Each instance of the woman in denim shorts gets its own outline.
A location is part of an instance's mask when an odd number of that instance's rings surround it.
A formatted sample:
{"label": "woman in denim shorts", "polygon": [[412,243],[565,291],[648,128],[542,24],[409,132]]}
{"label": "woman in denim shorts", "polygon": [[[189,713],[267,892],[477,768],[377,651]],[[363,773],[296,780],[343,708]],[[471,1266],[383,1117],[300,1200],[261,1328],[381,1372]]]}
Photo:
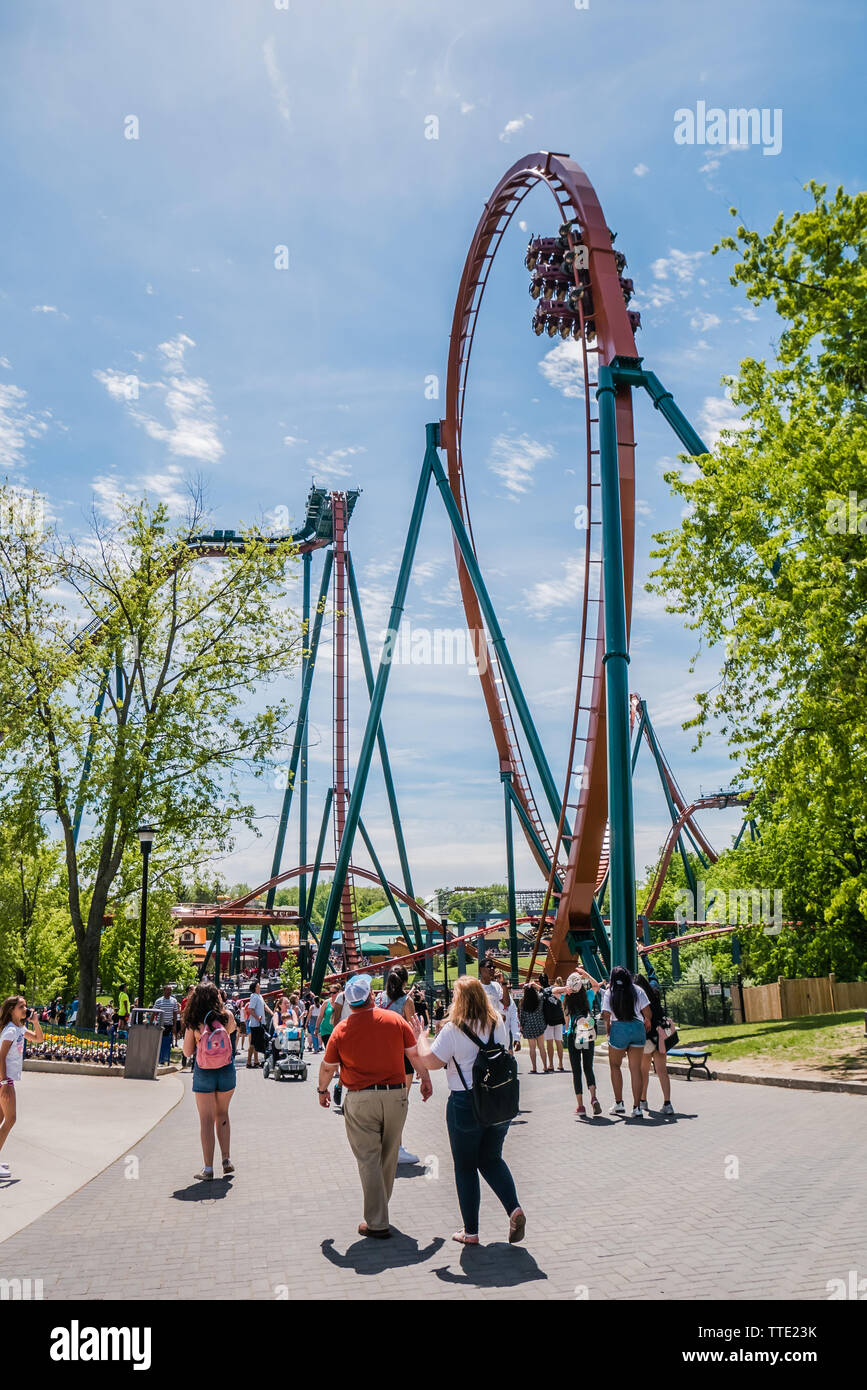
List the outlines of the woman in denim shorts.
{"label": "woman in denim shorts", "polygon": [[[194,1176],[201,1181],[214,1180],[213,1164],[216,1141],[221,1149],[223,1176],[235,1173],[230,1157],[230,1128],[228,1110],[236,1084],[235,1057],[226,1065],[210,1069],[201,1068],[194,1064],[192,1090],[195,1095],[200,1122],[200,1135],[204,1162],[203,1169]],[[184,1027],[183,1051],[185,1056],[194,1058],[205,1024],[221,1023],[231,1037],[236,1023],[213,984],[199,984],[189,998],[183,1019]]]}
{"label": "woman in denim shorts", "polygon": [[602,1015],[608,1031],[608,1049],[610,1070],[615,1102],[608,1113],[615,1115],[624,1115],[622,1064],[624,1056],[628,1057],[633,1096],[632,1119],[643,1119],[641,1105],[642,1083],[642,1061],[651,1018],[650,1002],[645,991],[635,984],[628,970],[619,965],[612,970],[608,987],[604,992],[602,1002]]}

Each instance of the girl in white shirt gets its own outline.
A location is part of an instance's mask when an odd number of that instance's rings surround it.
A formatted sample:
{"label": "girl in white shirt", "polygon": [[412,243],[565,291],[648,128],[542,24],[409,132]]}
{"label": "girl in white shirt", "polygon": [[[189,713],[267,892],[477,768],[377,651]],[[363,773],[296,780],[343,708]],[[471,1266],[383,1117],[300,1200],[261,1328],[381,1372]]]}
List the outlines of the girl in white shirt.
{"label": "girl in white shirt", "polygon": [[462,1244],[479,1245],[480,1173],[493,1190],[509,1216],[509,1243],[515,1243],[523,1239],[527,1219],[519,1203],[513,1177],[501,1154],[510,1122],[481,1127],[477,1122],[472,1102],[472,1071],[479,1047],[463,1030],[463,1025],[484,1042],[488,1042],[492,1032],[495,1041],[508,1049],[509,1037],[504,1020],[492,1004],[478,979],[463,975],[455,981],[453,997],[447,1020],[430,1046],[416,1017],[411,1023],[417,1036],[419,1053],[428,1071],[446,1068],[449,1087],[446,1117],[450,1145],[453,1159],[458,1200],[464,1225],[452,1238]]}
{"label": "girl in white shirt", "polygon": [[[18,994],[5,999],[0,1007],[0,1150],[17,1120],[16,1085],[22,1076],[25,1039],[40,1044],[43,1040],[41,1025],[34,1011],[28,1011],[25,998]],[[9,1178],[12,1172],[8,1163],[0,1163],[0,1179]],[[28,1014],[33,1024],[32,1029],[27,1026]]]}

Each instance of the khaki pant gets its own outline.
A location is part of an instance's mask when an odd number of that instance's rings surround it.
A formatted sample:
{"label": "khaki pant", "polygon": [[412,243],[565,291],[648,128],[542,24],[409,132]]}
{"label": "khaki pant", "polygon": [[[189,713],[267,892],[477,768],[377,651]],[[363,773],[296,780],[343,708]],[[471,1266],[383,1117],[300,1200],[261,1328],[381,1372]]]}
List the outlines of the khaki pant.
{"label": "khaki pant", "polygon": [[363,1192],[363,1213],[365,1222],[370,1229],[383,1230],[389,1226],[388,1205],[396,1174],[399,1150],[408,1107],[408,1094],[405,1086],[397,1090],[346,1091],[344,1095],[343,1107],[347,1139],[356,1159]]}

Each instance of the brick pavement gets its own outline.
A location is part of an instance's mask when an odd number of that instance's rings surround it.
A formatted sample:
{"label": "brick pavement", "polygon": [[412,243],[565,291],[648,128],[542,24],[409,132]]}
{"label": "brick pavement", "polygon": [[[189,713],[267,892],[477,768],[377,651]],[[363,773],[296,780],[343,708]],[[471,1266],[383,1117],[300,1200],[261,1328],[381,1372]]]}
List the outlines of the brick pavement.
{"label": "brick pavement", "polygon": [[[132,1150],[139,1160],[136,1180],[122,1158],[39,1220],[0,1245],[0,1278],[42,1278],[45,1299],[86,1298],[164,1299],[238,1296],[251,1299],[376,1298],[637,1299],[645,1298],[826,1299],[828,1279],[867,1274],[867,1205],[863,1197],[863,1098],[674,1080],[675,1121],[575,1120],[568,1075],[527,1076],[527,1056],[521,1055],[523,1110],[505,1145],[529,1223],[525,1245],[508,1247],[504,1214],[483,1184],[482,1247],[463,1249],[449,1239],[459,1223],[444,1121],[445,1079],[436,1075],[434,1098],[424,1106],[414,1088],[404,1141],[430,1168],[399,1168],[391,1210],[393,1239],[374,1243],[355,1235],[361,1214],[358,1178],[339,1117],[317,1106],[314,1070],[306,1083],[278,1083],[241,1070],[232,1109],[235,1180],[206,1187],[191,1180],[200,1162],[196,1111],[191,1094]],[[600,1067],[600,1095],[606,1109],[611,1099],[607,1076]]]}

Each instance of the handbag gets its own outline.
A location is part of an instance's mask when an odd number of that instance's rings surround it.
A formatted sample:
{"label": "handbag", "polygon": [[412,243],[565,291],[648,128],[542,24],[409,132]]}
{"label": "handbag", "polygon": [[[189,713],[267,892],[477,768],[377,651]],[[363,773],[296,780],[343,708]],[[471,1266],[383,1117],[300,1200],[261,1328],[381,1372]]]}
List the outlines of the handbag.
{"label": "handbag", "polygon": [[666,1053],[670,1048],[677,1046],[679,1042],[679,1036],[676,1024],[670,1017],[664,1020],[663,1028],[665,1039],[665,1049]]}

